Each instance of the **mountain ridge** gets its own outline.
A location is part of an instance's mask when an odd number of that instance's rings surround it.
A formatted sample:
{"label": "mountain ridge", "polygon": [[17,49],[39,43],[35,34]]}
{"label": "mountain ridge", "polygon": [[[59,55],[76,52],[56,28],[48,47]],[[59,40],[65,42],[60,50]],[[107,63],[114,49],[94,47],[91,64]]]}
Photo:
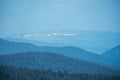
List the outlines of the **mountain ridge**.
{"label": "mountain ridge", "polygon": [[5,55],[0,56],[0,62],[1,60],[0,64],[2,65],[13,66],[23,68],[35,69],[44,70],[48,70],[50,69],[56,71],[65,71],[72,72],[83,73],[98,74],[103,74],[114,75],[120,73],[118,72],[103,66],[95,64],[81,60],[76,59],[68,57],[63,55],[52,53],[35,52],[27,52],[29,53],[13,54]]}
{"label": "mountain ridge", "polygon": [[117,46],[116,46],[112,48],[105,52],[104,51],[102,55],[113,59],[119,62],[120,62],[120,45],[119,45]]}
{"label": "mountain ridge", "polygon": [[6,54],[4,53],[9,54],[17,53],[30,52],[35,52],[33,51],[37,52],[35,51],[44,52],[48,52],[53,53],[60,54],[71,57],[81,60],[83,60],[97,64],[98,64],[112,68],[119,70],[120,70],[120,67],[119,62],[118,62],[113,59],[108,58],[102,55],[98,55],[85,50],[80,48],[72,47],[56,47],[42,46],[38,46],[32,45],[28,43],[19,43],[15,42],[14,44],[14,42],[10,42],[6,40],[7,41],[2,40],[2,43],[0,43],[1,44],[0,47],[0,54]]}

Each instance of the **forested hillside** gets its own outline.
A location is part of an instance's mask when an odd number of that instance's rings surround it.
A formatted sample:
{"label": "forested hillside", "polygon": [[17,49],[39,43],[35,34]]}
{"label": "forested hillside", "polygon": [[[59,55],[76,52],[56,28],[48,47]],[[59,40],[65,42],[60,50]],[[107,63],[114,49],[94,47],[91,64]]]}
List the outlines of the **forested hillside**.
{"label": "forested hillside", "polygon": [[29,52],[27,53],[14,54],[8,55],[0,56],[0,64],[4,65],[13,66],[24,68],[34,69],[45,70],[52,69],[50,70],[57,71],[63,71],[74,72],[83,73],[98,74],[103,74],[114,75],[118,75],[120,72],[110,69],[106,67],[91,63],[81,60],[79,60],[72,58],[68,57],[58,54],[51,53],[41,52]]}
{"label": "forested hillside", "polygon": [[86,74],[82,73],[84,74],[78,73],[69,73],[65,71],[63,72],[59,71],[55,72],[51,70],[32,70],[24,68],[22,69],[23,68],[19,68],[4,66],[0,66],[0,80],[120,80],[120,76],[113,76],[107,75],[103,75],[93,74],[95,75],[91,74]]}

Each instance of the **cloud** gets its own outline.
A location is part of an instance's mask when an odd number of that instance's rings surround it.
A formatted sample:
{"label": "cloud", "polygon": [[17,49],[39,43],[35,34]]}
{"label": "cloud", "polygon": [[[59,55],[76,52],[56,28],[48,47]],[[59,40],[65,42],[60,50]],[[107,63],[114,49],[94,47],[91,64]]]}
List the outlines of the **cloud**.
{"label": "cloud", "polygon": [[67,36],[75,36],[75,34],[73,33],[67,34],[69,33],[65,33],[62,35]]}
{"label": "cloud", "polygon": [[29,38],[33,36],[33,35],[30,34],[26,34],[22,37],[27,38]]}
{"label": "cloud", "polygon": [[78,36],[80,34],[78,33],[69,33],[66,32],[62,33],[36,33],[32,34],[34,33],[30,33],[16,34],[11,37],[22,38],[30,38],[33,39],[31,38],[36,39],[47,37],[52,37],[50,38],[55,37],[69,37]]}

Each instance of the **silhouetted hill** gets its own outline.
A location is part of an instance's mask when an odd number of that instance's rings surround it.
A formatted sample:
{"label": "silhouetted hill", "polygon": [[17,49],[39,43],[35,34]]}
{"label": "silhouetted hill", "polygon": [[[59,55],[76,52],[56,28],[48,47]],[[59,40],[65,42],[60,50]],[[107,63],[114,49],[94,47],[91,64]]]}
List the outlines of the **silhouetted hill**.
{"label": "silhouetted hill", "polygon": [[106,74],[104,75],[93,74],[95,75],[91,74],[79,73],[71,73],[65,72],[67,71],[61,72],[62,71],[55,72],[51,70],[32,70],[24,68],[9,67],[7,66],[0,66],[0,80],[119,80],[120,78],[120,76],[111,76]]}
{"label": "silhouetted hill", "polygon": [[117,46],[103,53],[103,55],[113,59],[119,62],[120,62],[120,45]]}
{"label": "silhouetted hill", "polygon": [[62,43],[58,42],[60,43],[54,42],[45,42],[37,40],[26,39],[14,38],[3,38],[6,40],[14,42],[19,42],[23,43],[28,42],[26,43],[31,43],[37,46],[51,46],[58,47],[65,46],[68,45],[66,46],[70,45],[66,43]]}
{"label": "silhouetted hill", "polygon": [[45,70],[52,69],[50,70],[57,71],[61,71],[76,72],[83,73],[98,74],[103,74],[114,75],[118,74],[117,71],[115,71],[106,67],[105,67],[91,63],[89,63],[85,61],[75,59],[61,55],[57,54],[50,53],[34,52],[31,52],[27,53],[15,54],[0,56],[0,64],[4,65],[13,66],[24,68],[34,69]]}
{"label": "silhouetted hill", "polygon": [[118,61],[114,60],[115,59],[108,58],[104,56],[92,53],[83,49],[82,49],[75,47],[70,46],[60,47],[56,47],[42,46],[38,47],[40,46],[36,46],[29,43],[25,43],[11,42],[6,40],[0,39],[0,54],[5,54],[3,55],[8,54],[18,53],[29,52],[34,51],[47,52],[53,53],[60,54],[71,57],[81,60],[83,60],[97,64],[103,65],[105,66],[119,70],[120,70],[120,66]]}
{"label": "silhouetted hill", "polygon": [[22,43],[18,42],[12,42],[2,39],[0,39],[0,54],[6,55],[4,54],[10,54],[19,52],[23,52],[34,51],[38,51],[39,49],[40,48],[29,43],[24,43],[20,42]]}

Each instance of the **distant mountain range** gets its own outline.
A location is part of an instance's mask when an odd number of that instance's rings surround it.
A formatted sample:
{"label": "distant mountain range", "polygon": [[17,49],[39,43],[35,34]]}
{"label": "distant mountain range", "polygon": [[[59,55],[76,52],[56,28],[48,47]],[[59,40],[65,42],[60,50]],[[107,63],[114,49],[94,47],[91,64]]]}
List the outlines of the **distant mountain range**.
{"label": "distant mountain range", "polygon": [[0,39],[0,54],[3,55],[10,54],[19,53],[17,54],[28,52],[37,52],[35,51],[42,52],[46,52],[60,54],[70,57],[75,58],[80,60],[84,60],[85,61],[90,62],[101,65],[108,67],[113,69],[120,70],[120,61],[119,61],[120,59],[116,60],[110,57],[102,55],[97,55],[99,54],[92,53],[83,49],[82,49],[75,47],[70,46],[60,47],[43,46],[36,46],[32,44],[28,43],[18,42],[12,42],[2,39]]}
{"label": "distant mountain range", "polygon": [[120,32],[103,31],[91,31],[87,30],[89,31],[79,30],[68,30],[64,31],[58,31],[44,32],[28,33],[19,33],[13,34],[6,36],[3,37],[6,39],[11,41],[15,41],[22,42],[20,41],[28,42],[34,44],[38,46],[55,46],[53,47],[62,46],[75,46],[81,48],[82,48],[91,52],[98,53],[100,54],[105,51],[113,47],[113,46],[120,45],[120,35],[119,37],[120,33]]}
{"label": "distant mountain range", "polygon": [[37,46],[51,46],[58,47],[65,46],[68,45],[66,46],[70,45],[66,43],[62,43],[50,42],[45,42],[37,40],[28,39],[24,39],[20,38],[22,39],[18,38],[6,38],[4,39],[12,42],[17,42],[26,43],[24,42],[29,43],[31,43]]}

